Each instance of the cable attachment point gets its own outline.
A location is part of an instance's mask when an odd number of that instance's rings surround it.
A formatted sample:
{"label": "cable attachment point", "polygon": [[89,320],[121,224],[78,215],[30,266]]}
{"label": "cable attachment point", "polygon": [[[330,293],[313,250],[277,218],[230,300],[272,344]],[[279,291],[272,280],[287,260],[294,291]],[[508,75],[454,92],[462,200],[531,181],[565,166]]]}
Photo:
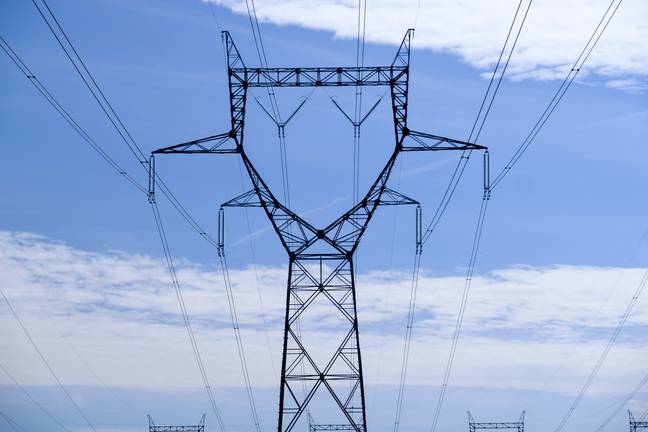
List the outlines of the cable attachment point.
{"label": "cable attachment point", "polygon": [[488,150],[486,150],[483,155],[483,172],[484,194],[483,199],[487,200],[490,199],[491,192],[490,175],[490,156]]}
{"label": "cable attachment point", "polygon": [[420,254],[422,251],[422,244],[423,246],[422,237],[423,232],[422,227],[422,210],[420,205],[417,205],[416,210],[416,254]]}
{"label": "cable attachment point", "polygon": [[224,256],[224,208],[220,207],[218,214],[218,227],[217,248],[219,257]]}
{"label": "cable attachment point", "polygon": [[156,182],[155,163],[155,159],[153,155],[151,155],[148,162],[148,172],[149,176],[148,191],[148,200],[151,204],[155,203],[155,188]]}

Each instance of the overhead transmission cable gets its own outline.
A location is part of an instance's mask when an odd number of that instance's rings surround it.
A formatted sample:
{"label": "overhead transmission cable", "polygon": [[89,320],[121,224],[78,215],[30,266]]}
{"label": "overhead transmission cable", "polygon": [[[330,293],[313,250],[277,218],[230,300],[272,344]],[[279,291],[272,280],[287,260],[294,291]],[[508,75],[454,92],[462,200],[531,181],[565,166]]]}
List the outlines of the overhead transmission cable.
{"label": "overhead transmission cable", "polygon": [[[262,319],[267,347],[268,347],[269,357],[275,379],[279,381],[274,365],[267,321],[262,292],[261,291],[255,250],[252,238],[252,233],[249,215],[247,208],[243,208],[245,216],[248,234],[248,240],[250,251],[250,255],[254,273],[257,295],[259,299],[260,311]],[[221,264],[220,269],[226,283],[226,290],[229,302],[232,293],[231,301],[234,306],[233,293],[230,289],[229,278],[229,270],[226,260],[219,260]],[[208,3],[212,17],[215,22],[219,32],[223,32],[217,18],[212,2],[208,0]],[[241,164],[239,164],[239,175],[241,184],[242,192],[245,192],[244,185],[243,174]],[[247,373],[247,365],[245,361],[242,367],[244,376],[249,376]],[[253,395],[251,391],[251,387],[246,387],[246,391],[249,397],[253,400]],[[237,341],[237,347],[243,348],[242,344],[238,344],[240,337],[235,329],[235,334]],[[231,315],[234,327],[238,328],[238,319],[233,319],[235,315]],[[274,118],[257,99],[257,101],[266,113],[274,120]],[[224,249],[219,249],[219,253],[225,254]],[[294,112],[291,117],[295,115],[301,105]],[[256,411],[254,404],[252,410]],[[291,119],[289,118],[284,125]]]}
{"label": "overhead transmission cable", "polygon": [[562,431],[574,412],[595,378],[625,325],[629,317],[645,288],[648,283],[648,269],[646,269],[639,284],[634,292],[632,297],[625,309],[616,327],[592,369],[569,408],[553,432],[558,432]]}
{"label": "overhead transmission cable", "polygon": [[648,420],[648,408],[646,408],[646,410],[640,415],[639,420],[640,421],[644,421]]}
{"label": "overhead transmission cable", "polygon": [[495,177],[492,184],[493,190],[505,178],[533,142],[546,123],[573,83],[575,79],[585,64],[624,0],[612,0],[606,10],[572,67],[561,83],[559,87],[554,95],[529,133],[500,172]]}
{"label": "overhead transmission cable", "polygon": [[13,431],[18,432],[26,432],[26,430],[17,423],[3,412],[3,411],[0,410],[0,415],[11,428]]}
{"label": "overhead transmission cable", "polygon": [[[511,160],[493,182],[490,189],[492,190],[504,177],[525,151],[544,125],[549,117],[568,89],[580,69],[587,60],[620,5],[622,0],[620,0],[610,14],[614,1],[610,5],[584,48],[581,52],[574,66],[552,100],[548,109],[544,111],[540,119]],[[560,431],[583,396],[581,394],[574,402],[572,406],[561,422],[555,432]],[[595,367],[596,373],[593,370],[592,381],[607,354],[606,352],[600,361],[602,362]],[[435,432],[438,421],[438,416],[435,411],[435,417],[431,431]],[[454,358],[455,343],[453,337],[453,346],[449,363],[451,369],[451,362]],[[459,326],[455,333],[457,336],[461,329],[460,320],[463,320],[463,312],[458,320]],[[446,390],[445,381],[443,386],[442,384],[441,394],[444,395]],[[582,390],[583,395],[591,381],[590,379]],[[449,376],[448,368],[445,376]],[[607,22],[603,23],[607,16]],[[461,306],[465,309],[465,304]],[[437,409],[441,405],[437,404]],[[478,133],[478,135],[481,130],[481,126]]]}
{"label": "overhead transmission cable", "polygon": [[[257,261],[255,249],[253,240],[249,214],[247,208],[244,208],[246,223],[248,234],[248,241],[255,280],[255,285],[259,302],[265,337],[268,350],[269,358],[275,380],[278,384],[280,382],[275,365],[271,341],[270,342],[269,327],[267,321],[267,316],[262,293]],[[238,162],[239,174],[242,194],[245,192],[244,184],[242,163]]]}
{"label": "overhead transmission cable", "polygon": [[226,289],[228,304],[231,318],[236,340],[237,348],[239,355],[240,364],[242,369],[248,398],[255,430],[259,432],[261,431],[259,419],[257,411],[248,368],[247,364],[240,331],[240,327],[236,310],[233,298],[233,292],[226,257],[222,251],[219,255],[223,277]]}
{"label": "overhead transmission cable", "polygon": [[5,375],[7,375],[17,388],[42,412],[63,430],[67,432],[72,432],[67,427],[63,425],[61,421],[57,418],[48,410],[41,404],[35,398],[23,385],[21,385],[13,375],[9,373],[7,369],[0,363],[0,370],[2,370]]}
{"label": "overhead transmission cable", "polygon": [[[271,115],[257,99],[258,103],[273,120],[277,126],[278,130],[282,183],[284,200],[287,207],[291,208],[289,173],[287,155],[287,148],[285,136],[285,126],[303,105],[312,93],[312,91],[302,103],[296,108],[286,121],[283,121],[281,115],[274,88],[270,86],[267,90],[273,114]],[[254,0],[245,0],[246,7],[256,49],[257,54],[262,67],[268,68],[269,64],[259,24],[258,17]],[[301,338],[301,319],[299,316],[296,321],[296,328],[298,337]],[[305,383],[302,383],[302,389],[304,393],[306,392]],[[300,364],[302,371],[304,370],[304,365]],[[306,413],[310,415],[308,408]],[[289,230],[293,229],[289,226]]]}
{"label": "overhead transmission cable", "polygon": [[[149,173],[148,163],[141,149],[130,134],[89,71],[60,24],[47,4],[46,0],[41,0],[62,36],[58,35],[53,26],[35,0],[31,0],[68,58],[73,64],[75,69],[86,85],[99,105],[119,134],[122,139],[127,145],[142,167]],[[216,242],[207,234],[170,190],[159,175],[155,174],[155,183],[160,186],[160,190],[176,210],[202,238],[214,246],[218,246]],[[156,225],[160,228],[161,219],[156,216]],[[208,383],[204,382],[205,386],[208,390],[208,396],[211,391]],[[163,248],[169,253],[168,245],[165,245],[163,240]],[[221,416],[215,408],[214,412],[217,418]],[[197,355],[196,362],[201,363],[199,355]],[[195,343],[194,338],[192,343],[192,349]],[[181,304],[181,311],[185,307]],[[67,43],[67,47],[63,40],[63,38]],[[192,332],[191,327],[188,329]]]}
{"label": "overhead transmission cable", "polygon": [[[35,7],[70,62],[108,119],[147,175],[148,176],[147,159],[140,147],[126,128],[81,58],[56,17],[45,0],[40,0],[45,6],[52,21],[51,23],[42,9],[36,1],[31,0]],[[160,190],[176,210],[185,220],[202,238],[216,247],[216,242],[210,237],[205,232],[167,186],[161,177],[157,176],[157,180]],[[58,28],[60,35],[56,31],[54,27]]]}
{"label": "overhead transmission cable", "polygon": [[[617,278],[608,288],[605,299],[598,308],[593,317],[589,319],[587,323],[584,323],[584,327],[573,337],[580,338],[586,333],[586,327],[593,323],[597,322],[602,312],[609,302],[615,290],[633,263],[648,236],[648,228],[646,228],[640,238],[626,262],[625,261],[624,267]],[[564,353],[563,357],[560,363],[547,379],[544,382],[539,391],[543,391],[556,377],[563,368],[569,359],[571,359],[577,348],[577,345],[571,345],[568,350]]]}
{"label": "overhead transmission cable", "polygon": [[93,432],[97,432],[94,426],[85,413],[69,392],[66,386],[62,382],[45,356],[35,341],[19,316],[2,288],[0,286],[0,294],[7,305],[11,313],[40,359],[56,382],[61,391],[63,392],[66,398],[72,405],[76,411]]}
{"label": "overhead transmission cable", "polygon": [[[593,34],[577,60],[574,67],[570,72],[567,77],[550,103],[550,107],[543,114],[529,136],[530,138],[525,140],[516,154],[500,174],[491,185],[490,190],[492,190],[503,178],[520,157],[533,140],[563,97],[565,93],[588,58],[604,32],[619,6],[622,0],[620,0],[610,15],[614,0],[609,6],[604,16],[597,26]],[[437,419],[433,424],[432,432],[435,430]],[[459,178],[464,170],[459,171]],[[442,387],[442,392],[445,393],[445,387]],[[450,194],[454,193],[455,185]],[[603,23],[607,16],[607,22]],[[480,126],[478,133],[482,130]],[[423,240],[427,240],[428,236]]]}
{"label": "overhead transmission cable", "polygon": [[[520,0],[517,6],[513,20],[508,30],[506,38],[501,50],[496,64],[490,79],[485,93],[470,131],[468,138],[469,143],[474,137],[474,142],[477,142],[492,108],[494,102],[516,46],[525,23],[533,0],[529,0],[514,40],[511,46],[506,60],[501,70],[499,69],[502,64],[502,60],[509,46],[509,42],[523,4],[525,0]],[[448,205],[451,200],[464,173],[473,150],[462,151],[460,158],[452,174],[449,182],[431,220],[426,229],[422,239],[423,243],[427,242],[435,230],[447,209]]]}
{"label": "overhead transmission cable", "polygon": [[[79,124],[59,102],[34,74],[15,51],[11,47],[4,38],[0,37],[0,46],[13,62],[45,99],[81,137],[84,141],[90,145],[102,158],[109,165],[119,174],[126,178],[138,191],[145,193],[149,192],[139,183],[108,154]],[[30,399],[34,403],[64,430],[69,431],[66,427],[61,424],[58,420],[41,405],[0,365],[0,366]],[[105,385],[89,367],[86,361],[77,353],[79,358],[93,375],[105,386]]]}
{"label": "overhead transmission cable", "polygon": [[[104,112],[127,145],[131,152],[138,160],[142,164],[146,163],[147,158],[123,124],[111,105],[89,71],[73,45],[56,17],[45,0],[41,0],[51,18],[61,34],[57,33],[39,5],[36,0],[31,0],[40,15],[63,50],[77,72],[82,77],[85,84]],[[62,37],[66,41],[68,46],[72,50],[72,54],[66,49]],[[77,59],[78,63],[73,60],[72,56]]]}
{"label": "overhead transmission cable", "polygon": [[[460,338],[471,288],[475,268],[492,188],[490,184],[485,184],[485,188],[473,241],[472,249],[465,280],[458,314],[452,338],[451,346],[448,356],[431,426],[431,432],[436,432],[445,400],[449,381],[451,376],[459,340]],[[493,106],[494,101],[509,65],[527,19],[533,0],[529,0],[502,69],[500,73],[494,88],[492,86],[503,55],[506,50],[524,0],[520,0],[510,26],[503,46],[484,98],[478,111],[477,117],[470,132],[468,141],[474,138],[475,142],[478,141]],[[464,171],[472,150],[459,161],[464,163],[459,173],[458,179],[450,193],[452,196]],[[485,177],[490,176],[486,172],[489,168],[484,165]],[[431,234],[430,230],[426,237],[423,241],[427,241]],[[488,97],[492,88],[492,97]]]}
{"label": "overhead transmission cable", "polygon": [[154,217],[157,231],[161,242],[168,270],[171,276],[172,284],[180,307],[183,320],[190,342],[205,388],[207,392],[211,407],[215,415],[220,430],[224,432],[225,428],[220,412],[215,401],[209,381],[208,375],[201,356],[188,313],[172,256],[157,203],[153,195],[149,200]]}
{"label": "overhead transmission cable", "polygon": [[[634,387],[632,391],[627,395],[624,398],[619,404],[616,410],[612,413],[606,419],[594,432],[600,432],[604,430],[607,426],[627,405],[635,396],[648,382],[648,374],[646,374],[640,381],[638,385]],[[642,421],[641,417],[638,421]]]}
{"label": "overhead transmission cable", "polygon": [[[520,0],[506,37],[497,62],[470,133],[469,140],[473,138],[473,133],[477,130],[477,138],[481,132],[489,114],[523,27],[531,5],[532,1],[528,5],[505,64],[500,73],[496,86],[493,89],[493,84],[497,75],[511,36],[519,15],[523,0]],[[404,399],[404,391],[408,367],[420,270],[422,249],[418,248],[416,254],[410,292],[404,349],[402,359],[394,427],[394,432],[398,432]],[[423,243],[427,241],[444,212],[462,175],[471,152],[463,152],[453,174],[439,206],[431,222],[422,238]],[[473,272],[486,214],[487,202],[490,196],[486,190],[481,206],[467,274],[463,297],[466,301],[471,284]],[[448,380],[451,367],[451,363],[454,359],[454,351],[461,326],[460,321],[458,321],[448,363],[450,367],[446,366]],[[438,419],[445,395],[444,386],[441,391],[434,418]],[[465,304],[463,299],[459,315],[462,323]],[[444,376],[444,383],[447,388],[447,381]]]}
{"label": "overhead transmission cable", "polygon": [[[283,192],[285,203],[289,209],[291,206],[288,167],[286,143],[282,125],[285,124],[282,119],[274,88],[270,86],[266,89],[269,97],[272,113],[271,117],[276,123],[278,128],[281,171]],[[246,7],[257,55],[262,67],[268,68],[269,64],[260,28],[254,0],[245,0]]]}
{"label": "overhead transmission cable", "polygon": [[[360,158],[360,133],[362,113],[363,86],[356,84],[355,89],[354,114],[353,159],[354,157],[353,174],[353,206],[357,203],[359,199]],[[357,81],[360,82],[362,73],[360,69],[364,66],[366,29],[367,5],[367,0],[358,0],[357,36],[356,51],[356,66],[358,69]]]}
{"label": "overhead transmission cable", "polygon": [[[98,386],[112,395],[114,400],[119,402],[127,410],[132,409],[116,393],[114,389],[108,386],[104,380],[97,374],[86,359],[81,354],[76,346],[70,341],[68,337],[64,336],[56,322],[47,308],[40,300],[37,294],[34,299],[44,315],[48,320],[51,327],[56,333],[59,339],[65,343],[69,351],[71,351],[85,368],[94,378],[97,382]],[[23,280],[28,281],[27,277],[19,267],[16,262],[16,260],[12,258],[2,246],[0,246],[0,250],[4,255],[15,271]],[[1,365],[0,368],[4,369]]]}
{"label": "overhead transmission cable", "polygon": [[[113,159],[104,151],[96,143],[77,123],[42,84],[40,81],[35,81],[35,79],[30,79],[30,82],[38,84],[36,87],[43,96],[82,137],[87,142],[94,147],[102,150],[97,152],[112,166]],[[204,380],[204,383],[208,393],[209,398],[216,415],[217,420],[222,427],[222,423],[218,409],[215,405],[214,399],[209,382]],[[39,404],[25,389],[20,387],[33,402],[60,426],[66,431],[70,431]],[[204,373],[204,367],[200,358],[200,354],[197,350],[197,345],[194,350],[195,338],[190,335],[190,339],[194,352],[202,377]],[[14,62],[22,71],[23,69],[19,66],[22,65],[31,76],[34,76],[17,55],[8,45],[4,39],[2,39],[3,44],[6,44],[10,51],[15,57],[18,62]],[[132,183],[141,191],[143,187],[133,180]],[[120,168],[116,170],[123,175],[122,173],[127,174],[127,172]],[[204,234],[204,231],[198,227],[199,232]],[[191,227],[196,227],[195,220]],[[129,175],[128,179],[133,179]],[[181,310],[185,309],[182,305]],[[215,246],[216,242],[212,241]],[[224,430],[223,426],[220,430]],[[6,49],[5,52],[9,53]]]}
{"label": "overhead transmission cable", "polygon": [[444,402],[450,377],[456,354],[459,339],[461,332],[475,268],[484,226],[489,200],[489,191],[486,191],[481,204],[477,225],[475,232],[470,259],[464,285],[459,311],[455,325],[452,340],[451,347],[445,369],[441,387],[435,410],[431,428],[431,432],[435,432],[437,428]]}
{"label": "overhead transmission cable", "polygon": [[146,188],[138,182],[120,165],[88,134],[58,101],[24,62],[21,58],[2,36],[0,36],[0,47],[7,55],[20,71],[23,74],[42,96],[92,149],[116,172],[124,178],[141,192],[147,194]]}

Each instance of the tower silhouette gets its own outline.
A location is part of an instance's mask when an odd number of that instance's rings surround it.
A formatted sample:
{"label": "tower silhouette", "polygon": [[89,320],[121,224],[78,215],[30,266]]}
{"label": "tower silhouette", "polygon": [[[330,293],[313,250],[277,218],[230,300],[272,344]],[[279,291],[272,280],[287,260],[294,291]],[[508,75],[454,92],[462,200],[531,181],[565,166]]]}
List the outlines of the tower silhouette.
{"label": "tower silhouette", "polygon": [[[285,310],[279,403],[278,432],[293,431],[298,424],[306,425],[313,430],[335,430],[366,431],[365,393],[358,326],[354,265],[354,254],[377,208],[383,205],[418,205],[417,201],[389,188],[387,183],[397,158],[402,152],[487,150],[484,146],[409,129],[407,122],[410,49],[413,31],[409,29],[406,34],[392,63],[386,66],[350,67],[302,67],[254,68],[246,67],[229,33],[223,31],[223,40],[227,57],[231,127],[228,132],[155,150],[152,155],[173,154],[238,154],[252,183],[252,189],[225,203],[221,207],[259,207],[264,211],[288,255],[289,266]],[[353,87],[357,86],[381,86],[390,88],[395,142],[393,152],[369,189],[350,209],[325,227],[315,227],[289,208],[276,197],[263,179],[246,153],[244,144],[245,118],[248,89],[258,87]],[[313,343],[298,330],[298,320],[309,323],[309,309],[315,305],[329,307],[332,317],[339,318],[337,347],[325,356],[315,355]],[[222,217],[219,223],[219,249],[223,253],[222,235],[223,225]],[[320,422],[315,425],[304,415],[307,411]],[[417,247],[420,251],[421,231],[417,228]],[[153,159],[150,164],[153,173]]]}

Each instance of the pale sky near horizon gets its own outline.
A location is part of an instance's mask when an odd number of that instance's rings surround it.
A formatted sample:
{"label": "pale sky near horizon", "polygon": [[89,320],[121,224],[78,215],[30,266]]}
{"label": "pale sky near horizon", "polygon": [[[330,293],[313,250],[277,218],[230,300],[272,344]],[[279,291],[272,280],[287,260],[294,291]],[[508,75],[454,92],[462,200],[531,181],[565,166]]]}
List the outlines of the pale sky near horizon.
{"label": "pale sky near horizon", "polygon": [[[552,431],[570,406],[640,284],[648,263],[646,176],[648,119],[648,6],[643,0],[625,0],[584,70],[536,141],[493,195],[440,431],[465,431],[467,409],[479,420],[513,420],[527,410],[527,432]],[[115,173],[70,129],[4,55],[0,65],[0,155],[3,204],[0,208],[0,284],[32,335],[99,432],[146,431],[146,413],[161,423],[192,422],[207,412],[207,430],[217,430],[183,326],[146,199]],[[229,30],[249,67],[258,64],[243,0],[214,1],[216,21],[203,1],[50,0],[50,5],[114,107],[145,151],[228,130],[225,65],[218,27]],[[479,2],[436,0],[417,0],[368,1],[366,64],[389,64],[406,29],[415,25],[409,123],[414,130],[466,139],[518,0],[491,0]],[[370,429],[392,430],[414,252],[414,209],[379,209],[358,255],[358,299]],[[442,222],[425,248],[402,430],[429,430],[448,352],[481,198],[481,165],[474,158]],[[607,0],[535,1],[479,144],[489,146],[494,173],[502,168],[551,98],[607,6]],[[241,328],[264,432],[275,427],[287,259],[261,211],[233,209],[226,214],[226,245]],[[215,250],[200,239],[164,201],[159,202],[197,338],[228,431],[253,431]],[[352,129],[323,91],[278,91],[283,114],[308,96],[308,102],[286,129],[293,207],[318,226],[327,223],[351,205]],[[357,2],[333,0],[255,0],[270,65],[354,65]],[[101,146],[144,184],[147,180],[90,96],[30,2],[9,0],[0,5],[0,32],[46,86]],[[626,430],[628,408],[639,415],[648,409],[648,387],[625,399],[648,372],[648,302],[644,293],[565,432],[593,431],[620,407],[605,431]],[[250,187],[233,156],[158,157],[158,171],[196,218],[214,236],[218,206]],[[64,398],[4,304],[0,306],[0,363],[71,431],[89,430]],[[422,202],[425,222],[430,218],[457,159],[456,153],[408,154],[398,163],[389,186]],[[282,188],[275,127],[251,98],[246,129],[249,152],[272,188]],[[386,97],[362,129],[361,188],[371,184],[393,143],[389,102]],[[58,428],[0,370],[0,411],[28,431],[49,431]],[[321,345],[336,331],[326,315],[314,309]],[[344,106],[353,109],[353,91],[330,90]],[[366,90],[365,108],[382,96],[379,90]],[[267,104],[267,93],[252,94]],[[10,427],[0,417],[0,431]]]}

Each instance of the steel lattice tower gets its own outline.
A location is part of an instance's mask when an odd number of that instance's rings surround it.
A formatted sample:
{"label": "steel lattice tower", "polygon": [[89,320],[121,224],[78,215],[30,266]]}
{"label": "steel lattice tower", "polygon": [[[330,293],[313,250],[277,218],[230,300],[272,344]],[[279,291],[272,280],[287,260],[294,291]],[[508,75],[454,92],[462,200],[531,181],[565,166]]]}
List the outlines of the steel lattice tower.
{"label": "steel lattice tower", "polygon": [[[326,424],[316,426],[330,430],[366,431],[365,395],[358,327],[353,259],[354,253],[376,209],[382,205],[418,204],[418,202],[388,188],[387,183],[397,158],[402,152],[460,150],[483,150],[487,148],[475,144],[410,130],[407,123],[410,47],[412,34],[411,28],[406,34],[392,63],[386,66],[360,67],[321,67],[253,68],[246,67],[228,32],[222,32],[227,57],[231,127],[228,132],[156,150],[152,154],[236,154],[241,158],[253,186],[251,190],[225,203],[222,207],[261,207],[266,214],[288,255],[289,265],[285,315],[279,403],[278,432],[293,431],[299,422],[305,426],[307,410],[319,419],[326,417]],[[391,94],[395,139],[394,150],[383,169],[364,196],[349,210],[324,228],[317,228],[295,213],[275,196],[247,156],[244,145],[244,129],[248,89],[256,87],[320,87],[389,86]],[[316,302],[324,302],[343,324],[340,330],[337,348],[323,359],[313,355],[314,349],[301,335],[297,327],[297,319],[308,322],[307,309]],[[325,414],[316,411],[320,404],[329,406]],[[219,235],[223,230],[222,218],[219,224]]]}
{"label": "steel lattice tower", "polygon": [[469,424],[469,432],[476,432],[484,430],[493,430],[497,429],[502,430],[506,430],[518,432],[524,432],[524,422],[525,412],[522,412],[521,416],[517,422],[475,422],[470,412],[468,412]]}
{"label": "steel lattice tower", "polygon": [[160,425],[156,425],[150,415],[148,416],[149,428],[149,432],[204,432],[205,428],[205,415],[203,414],[200,421],[197,425],[182,425],[178,426]]}
{"label": "steel lattice tower", "polygon": [[631,411],[628,411],[629,416],[629,420],[630,432],[647,431],[648,431],[648,421],[645,421],[641,419],[636,421]]}

